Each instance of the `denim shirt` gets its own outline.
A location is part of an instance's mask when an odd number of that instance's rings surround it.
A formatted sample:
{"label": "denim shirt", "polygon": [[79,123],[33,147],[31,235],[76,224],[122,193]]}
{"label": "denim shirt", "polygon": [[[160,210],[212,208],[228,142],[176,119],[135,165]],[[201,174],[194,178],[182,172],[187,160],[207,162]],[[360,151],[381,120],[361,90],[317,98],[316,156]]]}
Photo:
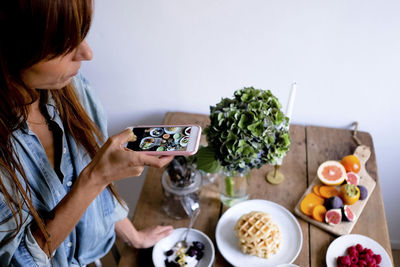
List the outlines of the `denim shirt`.
{"label": "denim shirt", "polygon": [[[81,172],[91,160],[85,149],[78,145],[68,132],[64,128],[53,99],[50,97],[49,102],[46,106],[51,120],[62,133],[62,142],[63,148],[60,165],[60,170],[62,174],[61,180],[51,165],[37,136],[30,130],[28,125],[14,132],[12,141],[20,160],[31,189],[33,205],[40,214],[44,214],[54,209],[57,205],[69,191]],[[52,261],[54,266],[84,266],[103,256],[109,251],[115,240],[115,222],[127,217],[128,210],[120,205],[108,189],[105,189],[89,206],[75,228],[58,248],[53,253]],[[25,205],[22,210],[24,221],[21,229],[13,240],[0,248],[0,266],[52,266],[50,262],[33,237],[30,227],[33,219]],[[78,74],[72,81],[81,103],[90,117],[100,129],[104,136],[107,137],[107,125],[105,113],[89,87],[88,83],[82,75]],[[7,220],[12,214],[0,190],[0,240],[4,240],[12,232],[6,232],[15,228],[14,219]],[[0,171],[3,181],[7,181],[4,173]],[[26,186],[20,176],[21,185]],[[6,184],[6,188],[10,188],[11,184]]]}

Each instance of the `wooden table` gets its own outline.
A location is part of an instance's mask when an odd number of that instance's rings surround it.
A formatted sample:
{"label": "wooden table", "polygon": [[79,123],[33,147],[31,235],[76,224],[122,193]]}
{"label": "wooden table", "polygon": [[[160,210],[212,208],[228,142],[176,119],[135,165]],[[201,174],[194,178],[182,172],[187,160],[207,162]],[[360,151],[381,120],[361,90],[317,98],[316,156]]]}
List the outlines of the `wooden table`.
{"label": "wooden table", "polygon": [[[316,172],[319,164],[330,159],[339,159],[348,154],[352,154],[357,145],[352,138],[352,132],[348,130],[310,126],[291,125],[290,129],[291,143],[290,151],[284,159],[281,169],[286,178],[280,185],[272,185],[266,182],[264,178],[267,172],[272,170],[273,166],[264,166],[251,172],[250,193],[250,199],[264,199],[275,202],[283,206],[293,213],[295,206],[311,181],[316,177]],[[362,143],[371,148],[372,154],[366,166],[368,172],[378,183],[352,232],[365,235],[375,240],[386,249],[387,253],[392,257],[391,249],[380,184],[377,173],[376,157],[371,136],[365,132],[359,132],[358,136]],[[163,170],[150,168],[147,175],[133,218],[134,225],[139,229],[158,224],[170,224],[177,228],[188,226],[188,219],[176,220],[169,218],[164,212],[161,205],[163,198],[160,179]],[[298,257],[294,263],[303,267],[308,266],[315,267],[326,266],[325,257],[328,246],[336,237],[298,218],[303,234],[303,247]],[[212,184],[203,188],[200,195],[202,212],[194,226],[208,235],[214,243],[216,250],[216,258],[214,266],[230,266],[219,252],[215,240],[215,229],[221,215],[225,210],[219,199],[219,195],[216,185]],[[151,259],[151,249],[143,250],[136,250],[125,246],[122,252],[119,266],[123,267],[140,266],[152,266]],[[207,115],[174,112],[165,114],[164,124],[200,124],[203,128],[210,122]],[[206,143],[203,136],[201,143]]]}

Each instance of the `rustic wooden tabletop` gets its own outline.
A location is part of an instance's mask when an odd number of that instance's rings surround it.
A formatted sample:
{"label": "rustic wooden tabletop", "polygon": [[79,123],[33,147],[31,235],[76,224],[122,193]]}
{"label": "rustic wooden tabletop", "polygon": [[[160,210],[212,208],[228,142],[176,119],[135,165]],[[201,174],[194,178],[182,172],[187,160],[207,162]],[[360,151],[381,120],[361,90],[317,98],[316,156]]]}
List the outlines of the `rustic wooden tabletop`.
{"label": "rustic wooden tabletop", "polygon": [[[293,213],[297,203],[309,185],[316,176],[317,167],[323,162],[332,159],[340,159],[345,155],[352,154],[357,145],[352,138],[352,131],[340,129],[310,126],[290,125],[291,144],[290,151],[286,156],[280,170],[285,175],[285,179],[280,185],[273,185],[265,182],[265,175],[272,170],[273,166],[264,166],[251,172],[250,193],[250,199],[263,199],[275,202],[283,206]],[[366,166],[367,171],[377,182],[376,187],[351,233],[361,234],[372,238],[385,248],[388,254],[392,257],[391,249],[381,189],[378,177],[375,153],[371,136],[365,132],[359,132],[358,136],[362,143],[370,147],[372,154]],[[188,226],[188,219],[176,220],[169,218],[162,209],[162,203],[163,197],[160,180],[163,170],[150,168],[147,175],[133,218],[134,225],[139,229],[158,224],[172,225],[176,228]],[[294,263],[300,266],[308,266],[315,267],[326,266],[325,259],[327,249],[329,245],[336,237],[299,218],[298,218],[303,234],[303,246],[299,255]],[[200,195],[202,212],[195,224],[195,228],[207,234],[214,243],[216,254],[214,266],[231,266],[219,253],[215,240],[215,229],[220,217],[225,210],[220,201],[216,184],[210,184],[203,188]],[[125,246],[121,254],[120,267],[143,266],[152,266],[151,257],[151,249],[143,250],[136,250]],[[198,124],[204,128],[209,122],[208,116],[204,115],[178,112],[166,113],[164,124]],[[206,143],[203,136],[201,142]]]}

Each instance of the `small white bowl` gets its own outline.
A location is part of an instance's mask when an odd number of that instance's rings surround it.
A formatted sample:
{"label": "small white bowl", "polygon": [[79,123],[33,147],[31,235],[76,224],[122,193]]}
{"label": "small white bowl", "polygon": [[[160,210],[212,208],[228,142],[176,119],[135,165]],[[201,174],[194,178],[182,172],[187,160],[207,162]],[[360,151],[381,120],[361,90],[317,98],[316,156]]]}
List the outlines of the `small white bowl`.
{"label": "small white bowl", "polygon": [[[158,242],[153,248],[152,257],[155,267],[166,267],[164,262],[166,258],[165,252],[171,249],[176,243],[184,238],[184,235],[187,228],[177,228],[168,236]],[[212,242],[207,235],[200,231],[195,229],[191,229],[188,235],[187,241],[189,244],[194,241],[199,241],[203,243],[205,247],[203,257],[195,267],[210,267],[213,265],[215,254],[215,250]]]}

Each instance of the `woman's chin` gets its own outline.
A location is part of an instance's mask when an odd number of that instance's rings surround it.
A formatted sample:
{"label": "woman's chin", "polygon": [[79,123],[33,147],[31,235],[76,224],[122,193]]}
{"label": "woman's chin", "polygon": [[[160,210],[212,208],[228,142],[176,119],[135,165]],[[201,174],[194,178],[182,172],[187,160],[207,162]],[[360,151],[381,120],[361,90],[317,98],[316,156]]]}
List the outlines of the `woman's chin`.
{"label": "woman's chin", "polygon": [[73,77],[71,77],[67,79],[66,80],[52,85],[46,86],[46,88],[40,88],[43,89],[62,89],[69,84],[70,84],[71,81]]}

